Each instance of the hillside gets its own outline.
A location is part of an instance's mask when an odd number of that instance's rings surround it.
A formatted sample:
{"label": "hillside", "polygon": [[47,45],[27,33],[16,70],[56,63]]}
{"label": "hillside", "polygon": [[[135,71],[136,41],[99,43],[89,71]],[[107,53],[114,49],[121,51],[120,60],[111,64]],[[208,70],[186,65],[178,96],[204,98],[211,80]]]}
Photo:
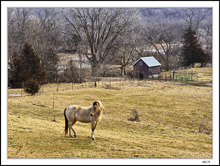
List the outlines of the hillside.
{"label": "hillside", "polygon": [[[126,81],[111,82],[111,86],[107,86],[109,82],[100,81],[97,88],[93,88],[93,83],[75,84],[72,91],[72,84],[59,84],[57,93],[57,84],[48,84],[41,87],[40,93],[34,96],[14,97],[8,97],[8,158],[178,158],[212,158],[212,87],[184,85],[173,82],[145,81]],[[105,108],[103,118],[97,127],[94,133],[96,140],[92,141],[90,137],[91,131],[90,124],[85,124],[78,122],[73,126],[77,134],[77,138],[71,138],[68,136],[64,136],[64,121],[63,112],[66,107],[73,104],[88,106],[95,100],[101,100]],[[140,122],[128,121],[132,116],[132,111],[136,106],[140,117]],[[21,89],[9,89],[7,93],[20,93]]]}
{"label": "hillside", "polygon": [[[166,18],[172,19],[175,20],[181,20],[184,14],[185,14],[184,12],[184,8],[141,8],[140,10],[143,17],[148,18],[154,18],[155,20],[160,21]],[[204,8],[203,7],[202,12],[206,13],[207,16],[212,16],[212,8]],[[194,14],[199,14],[197,13],[196,13]],[[197,17],[199,16],[197,15],[196,15]],[[187,9],[186,7],[185,9]]]}

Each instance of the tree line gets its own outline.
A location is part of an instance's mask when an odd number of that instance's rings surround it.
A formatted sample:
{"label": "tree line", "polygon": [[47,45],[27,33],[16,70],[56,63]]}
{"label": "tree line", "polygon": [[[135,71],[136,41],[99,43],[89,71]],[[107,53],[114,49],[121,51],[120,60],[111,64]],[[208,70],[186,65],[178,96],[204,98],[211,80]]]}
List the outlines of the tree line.
{"label": "tree line", "polygon": [[[176,19],[172,18],[172,10],[164,12],[159,20],[156,16],[152,18],[152,8],[149,17],[146,13],[147,9],[143,10],[138,8],[8,8],[8,47],[9,69],[9,87],[23,87],[26,82],[30,82],[30,78],[22,75],[32,75],[35,82],[44,83],[61,81],[70,82],[82,82],[85,72],[81,67],[77,67],[72,59],[61,68],[58,55],[60,53],[77,54],[80,60],[86,58],[91,68],[91,76],[100,76],[104,71],[107,64],[119,66],[121,76],[128,75],[126,71],[126,67],[139,58],[145,56],[153,55],[162,63],[162,68],[166,71],[183,66],[193,66],[196,62],[204,65],[212,60],[212,28],[211,15],[206,13],[211,11],[198,8],[185,8],[181,9],[181,19]],[[36,77],[32,70],[39,74]]]}

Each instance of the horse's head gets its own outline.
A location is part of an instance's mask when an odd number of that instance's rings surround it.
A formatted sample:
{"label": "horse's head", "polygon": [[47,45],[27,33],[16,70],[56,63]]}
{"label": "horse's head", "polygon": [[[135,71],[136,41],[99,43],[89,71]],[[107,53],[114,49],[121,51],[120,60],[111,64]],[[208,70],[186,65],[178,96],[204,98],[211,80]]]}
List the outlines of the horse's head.
{"label": "horse's head", "polygon": [[93,108],[91,112],[90,111],[90,116],[94,116],[95,114],[99,114],[103,111],[104,107],[100,101],[97,101],[93,102]]}

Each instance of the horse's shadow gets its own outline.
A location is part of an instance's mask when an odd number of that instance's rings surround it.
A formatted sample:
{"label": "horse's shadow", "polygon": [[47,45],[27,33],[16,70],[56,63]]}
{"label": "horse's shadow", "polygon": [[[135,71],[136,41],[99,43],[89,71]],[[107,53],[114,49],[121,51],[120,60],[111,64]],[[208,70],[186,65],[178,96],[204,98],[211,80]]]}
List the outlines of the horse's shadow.
{"label": "horse's shadow", "polygon": [[72,137],[66,136],[63,137],[63,140],[78,144],[82,144],[80,143],[87,144],[85,143],[90,144],[91,144],[100,139],[97,137],[96,140],[92,140],[90,136],[78,135],[76,137]]}

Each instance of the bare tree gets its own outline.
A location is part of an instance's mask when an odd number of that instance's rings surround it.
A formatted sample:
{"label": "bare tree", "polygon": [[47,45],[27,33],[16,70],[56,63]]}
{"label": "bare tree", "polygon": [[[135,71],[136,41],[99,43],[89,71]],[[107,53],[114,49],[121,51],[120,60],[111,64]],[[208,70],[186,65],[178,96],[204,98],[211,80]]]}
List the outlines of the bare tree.
{"label": "bare tree", "polygon": [[80,64],[78,65],[79,71],[79,82],[82,83],[85,77],[86,70],[84,66],[83,68],[83,64],[85,66],[86,61],[85,60],[83,57],[85,57],[84,54],[85,56],[87,52],[86,50],[83,46],[83,45],[79,43],[77,46],[77,52],[79,59],[78,63]]}
{"label": "bare tree", "polygon": [[89,61],[91,65],[92,71],[92,75],[96,75],[98,69],[100,65],[104,62],[108,55],[110,50],[114,45],[117,38],[122,34],[126,32],[126,28],[131,22],[131,13],[129,18],[125,13],[130,11],[126,9],[114,8],[71,8],[67,11],[66,9],[62,10],[62,14],[68,26],[72,28],[73,32],[80,38],[82,44],[88,47],[88,52],[85,56]]}
{"label": "bare tree", "polygon": [[125,70],[128,65],[131,64],[132,61],[134,61],[136,52],[135,49],[136,49],[135,36],[134,36],[135,34],[131,31],[125,35],[121,37],[117,40],[117,45],[114,49],[113,54],[114,54],[113,56],[115,60],[115,63],[120,65],[120,67],[119,67],[121,71],[121,77],[125,77],[123,76],[127,74],[126,73]]}
{"label": "bare tree", "polygon": [[61,29],[60,27],[61,25],[59,21],[60,21],[59,14],[57,10],[58,9],[50,8],[40,8],[34,10],[36,17],[33,16],[34,18],[32,22],[32,37],[35,48],[37,52],[41,55],[41,56],[43,60],[43,55],[44,57],[46,53],[49,48],[54,50],[56,53],[58,49],[60,44],[61,44],[60,40],[61,36]]}
{"label": "bare tree", "polygon": [[192,28],[196,33],[199,41],[202,45],[205,52],[207,54],[211,57],[209,58],[212,59],[211,56],[212,58],[212,18],[208,12],[210,12],[210,10],[205,10],[202,8],[186,8],[188,9],[184,9],[184,14],[182,18],[187,24],[187,26]]}
{"label": "bare tree", "polygon": [[[34,50],[40,58],[40,62],[44,69],[49,69],[50,64],[54,63],[49,55],[50,49],[54,51],[55,55],[56,55],[58,49],[60,44],[60,27],[59,18],[58,14],[57,9],[43,8],[8,8],[8,40],[9,60],[11,55],[15,50],[20,56],[22,48],[25,42],[27,42],[31,44]],[[56,71],[57,66],[54,65],[55,68],[49,71],[46,71],[48,78],[52,78],[50,73]]]}
{"label": "bare tree", "polygon": [[188,8],[183,10],[184,12],[182,19],[187,23],[187,27],[190,27],[197,33],[199,41],[204,43],[203,40],[207,37],[204,33],[203,31],[208,28],[208,30],[206,34],[209,34],[210,26],[211,24],[209,22],[210,20],[211,22],[212,18],[207,19],[209,20],[208,23],[205,23],[204,25],[204,21],[206,21],[207,16],[209,16],[207,12],[210,12],[208,11],[207,11],[202,8]]}
{"label": "bare tree", "polygon": [[203,26],[204,31],[203,33],[204,37],[202,41],[203,45],[204,45],[204,49],[205,53],[209,55],[210,57],[210,61],[212,64],[212,18],[209,18],[208,21],[205,22]]}
{"label": "bare tree", "polygon": [[151,25],[147,27],[144,33],[144,38],[146,42],[147,43],[151,44],[158,54],[160,58],[164,62],[166,71],[168,71],[170,68],[170,58],[173,54],[173,51],[176,46],[177,41],[176,38],[175,28],[171,25],[159,24],[160,25],[156,24],[157,25],[151,26]]}
{"label": "bare tree", "polygon": [[194,30],[197,32],[199,27],[201,23],[205,18],[206,17],[206,13],[201,10],[203,9],[199,8],[186,8],[188,9],[184,9],[184,13],[185,13],[182,18],[184,20],[188,23],[188,27],[189,26]]}
{"label": "bare tree", "polygon": [[31,9],[25,8],[26,9],[20,8],[9,8],[8,11],[8,49],[9,59],[14,51],[18,52],[18,54],[20,54],[22,50],[24,44],[28,37],[29,33],[28,24],[29,26],[29,17],[31,13]]}
{"label": "bare tree", "polygon": [[121,62],[120,60],[121,77],[122,76],[123,78],[126,73],[125,70],[126,66],[130,64],[131,57],[133,56],[134,52],[134,47],[128,44],[127,46],[126,44],[122,46],[120,50],[120,55],[119,53],[120,57]]}
{"label": "bare tree", "polygon": [[12,46],[17,49],[18,53],[19,53],[25,42],[29,42],[33,47],[36,52],[41,56],[45,50],[47,51],[49,46],[52,50],[56,50],[59,44],[58,43],[60,35],[59,34],[60,29],[59,28],[59,22],[57,13],[57,9],[43,8],[36,8],[38,9],[30,8],[9,8],[8,11],[8,34],[9,46],[9,50],[13,52],[14,51],[10,49]]}
{"label": "bare tree", "polygon": [[49,82],[56,82],[58,70],[58,63],[59,59],[57,54],[59,50],[59,46],[61,45],[60,39],[61,41],[61,33],[59,13],[58,13],[57,9],[51,8],[36,8],[38,9],[33,9],[34,14],[31,16],[30,20],[29,30],[30,28],[30,39],[29,39],[33,45],[34,48],[39,55],[41,60],[41,64],[46,71],[47,75],[47,78]]}

